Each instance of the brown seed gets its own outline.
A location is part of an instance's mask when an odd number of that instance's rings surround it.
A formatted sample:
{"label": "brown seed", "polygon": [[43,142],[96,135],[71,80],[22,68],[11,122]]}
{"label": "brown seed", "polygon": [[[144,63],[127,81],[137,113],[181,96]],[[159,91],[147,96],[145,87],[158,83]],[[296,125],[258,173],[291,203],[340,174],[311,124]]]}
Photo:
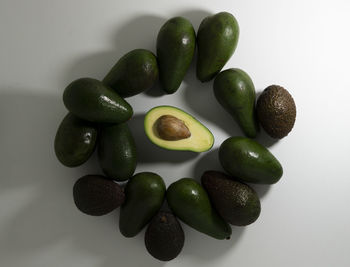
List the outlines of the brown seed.
{"label": "brown seed", "polygon": [[163,115],[157,119],[156,124],[155,124],[157,132],[161,139],[167,140],[170,141],[174,141],[188,138],[192,135],[191,134],[188,128],[184,123],[183,121],[171,115]]}

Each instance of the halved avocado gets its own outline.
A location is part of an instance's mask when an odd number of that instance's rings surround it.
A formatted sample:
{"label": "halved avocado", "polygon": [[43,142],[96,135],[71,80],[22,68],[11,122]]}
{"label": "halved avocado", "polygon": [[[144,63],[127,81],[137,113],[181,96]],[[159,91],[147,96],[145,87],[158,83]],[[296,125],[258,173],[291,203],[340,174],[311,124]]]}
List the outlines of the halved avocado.
{"label": "halved avocado", "polygon": [[177,150],[199,152],[203,152],[208,150],[213,146],[214,138],[211,132],[201,123],[193,117],[181,109],[171,106],[158,106],[153,108],[145,115],[144,126],[146,134],[152,142],[160,147],[171,150]]}

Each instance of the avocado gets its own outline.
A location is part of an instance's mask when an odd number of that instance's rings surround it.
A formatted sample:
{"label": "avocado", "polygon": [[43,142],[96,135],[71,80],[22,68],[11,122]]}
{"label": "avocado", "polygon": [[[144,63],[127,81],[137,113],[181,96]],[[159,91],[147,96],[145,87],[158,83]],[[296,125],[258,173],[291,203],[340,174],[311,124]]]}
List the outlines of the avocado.
{"label": "avocado", "polygon": [[95,148],[96,141],[97,137],[97,126],[87,121],[81,120],[69,112],[64,118],[61,123],[57,131],[55,138],[54,145],[55,153],[59,161],[64,165],[68,167],[73,167],[81,165],[89,159]]}
{"label": "avocado", "polygon": [[176,218],[171,212],[167,212],[161,211],[154,217],[148,226],[144,238],[147,251],[155,258],[161,261],[169,261],[177,257],[180,253],[184,245],[185,236],[182,228],[180,224]]}
{"label": "avocado", "polygon": [[201,23],[198,30],[197,36],[198,54],[196,74],[198,79],[202,82],[208,81],[215,77],[221,70],[232,55],[236,48],[239,36],[239,26],[234,16],[227,12],[221,12],[214,15],[206,17]]}
{"label": "avocado", "polygon": [[229,239],[231,235],[231,228],[218,214],[211,205],[208,195],[201,185],[193,179],[189,178],[183,178],[171,184],[167,190],[167,201],[171,209],[177,217],[190,226],[198,231],[217,239]]}
{"label": "avocado", "polygon": [[119,59],[118,61],[112,68],[103,80],[103,83],[112,88],[122,97],[128,97],[136,95],[140,93],[153,87],[158,79],[158,69],[157,60],[155,56],[151,51],[143,49],[136,49],[129,52]]}
{"label": "avocado", "polygon": [[99,216],[104,215],[112,211],[120,206],[124,201],[125,196],[121,187],[116,183],[100,175],[86,175],[77,180],[73,188],[73,193],[74,201],[78,209],[84,213],[90,215],[95,216]]}
{"label": "avocado", "polygon": [[120,123],[122,124],[111,125],[107,125],[101,126],[99,139],[98,146],[98,157],[100,165],[105,175],[112,179],[119,181],[124,181],[130,178],[133,174],[136,168],[137,162],[137,154],[135,142],[127,123]]}
{"label": "avocado", "polygon": [[216,77],[214,81],[214,93],[217,100],[226,111],[231,114],[231,115],[241,128],[245,135],[252,138],[256,137],[258,126],[256,118],[255,105],[255,88],[251,79],[247,73],[240,69],[233,68],[221,72]]}
{"label": "avocado", "polygon": [[279,181],[283,173],[282,167],[278,160],[273,156],[269,150],[254,140],[244,137],[230,137],[222,143],[219,149],[219,159],[222,166],[226,172],[235,177],[241,181],[249,183],[266,184],[273,184]]}
{"label": "avocado", "polygon": [[133,110],[131,106],[112,89],[96,79],[88,78],[81,78],[70,83],[65,90],[63,96],[63,100],[65,105],[68,110],[79,118],[93,122],[104,123],[120,123],[129,120],[133,114]]}
{"label": "avocado", "polygon": [[158,34],[157,41],[157,55],[159,67],[160,79],[161,84],[164,91],[169,94],[175,93],[179,87],[192,61],[195,52],[196,38],[195,31],[191,23],[186,18],[180,17],[174,17],[167,21],[161,28]]}
{"label": "avocado", "polygon": [[292,97],[288,91],[282,87],[277,85],[271,85],[264,90],[258,99],[257,104],[257,114],[260,122],[265,131],[273,138],[281,139],[289,134],[293,127],[295,122],[296,116],[296,108],[295,103]]}
{"label": "avocado", "polygon": [[233,180],[234,178],[230,177],[223,173],[218,171],[205,171],[201,178],[202,185],[206,190],[213,205],[217,212],[221,215],[224,220],[233,225],[240,226],[246,226],[256,221],[260,214],[261,208],[259,197],[255,191],[249,186],[243,183]]}
{"label": "avocado", "polygon": [[126,198],[124,203],[121,208],[120,213],[119,228],[121,233],[126,237],[131,237],[135,236],[146,226],[161,207],[164,201],[166,188],[163,179],[157,174],[149,172],[143,172],[137,174],[130,179],[127,184],[125,190]]}
{"label": "avocado", "polygon": [[213,146],[214,138],[211,132],[206,127],[193,117],[181,109],[171,106],[159,106],[152,109],[145,115],[144,126],[146,134],[152,142],[160,147],[171,150],[181,150],[197,152],[203,152],[208,150]]}

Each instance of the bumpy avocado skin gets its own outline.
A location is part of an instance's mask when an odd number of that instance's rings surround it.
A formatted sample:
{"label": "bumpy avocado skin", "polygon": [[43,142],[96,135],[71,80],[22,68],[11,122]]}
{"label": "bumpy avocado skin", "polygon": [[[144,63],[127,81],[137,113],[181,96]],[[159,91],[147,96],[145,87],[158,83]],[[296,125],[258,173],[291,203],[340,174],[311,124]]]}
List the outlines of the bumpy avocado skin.
{"label": "bumpy avocado skin", "polygon": [[161,85],[164,91],[169,94],[175,93],[179,87],[192,61],[195,50],[196,42],[196,38],[195,31],[191,23],[186,18],[180,17],[176,17],[167,21],[161,28],[158,34],[157,41],[157,55],[159,67]]}
{"label": "bumpy avocado skin", "polygon": [[296,108],[294,100],[287,90],[280,86],[276,85],[273,85],[266,88],[260,96],[257,102],[257,114],[260,122],[265,131],[272,137],[275,138],[280,139],[288,135],[292,129],[294,125],[296,117]]}
{"label": "bumpy avocado skin", "polygon": [[167,191],[167,201],[174,214],[185,223],[198,231],[217,239],[229,239],[231,235],[231,228],[218,214],[211,205],[208,195],[202,186],[193,179],[189,178],[183,178],[170,185]]}
{"label": "bumpy avocado skin", "polygon": [[148,226],[145,235],[145,245],[149,253],[155,258],[162,261],[169,261],[177,257],[180,253],[184,245],[185,238],[183,229],[182,229],[181,225],[174,215],[170,212],[161,211],[154,217]]}
{"label": "bumpy avocado skin", "polygon": [[153,87],[157,80],[159,74],[157,60],[154,54],[150,51],[143,49],[136,49],[131,51],[126,54],[114,65],[110,71],[103,80],[103,83],[109,86],[115,90],[120,96],[124,97],[128,97],[136,95],[140,93]]}
{"label": "bumpy avocado skin", "polygon": [[71,113],[68,113],[62,121],[57,131],[55,138],[54,145],[55,153],[59,161],[64,165],[68,167],[73,167],[81,165],[89,159],[95,148],[97,137],[98,130],[96,125],[90,122],[82,120],[75,116]]}
{"label": "bumpy avocado skin", "polygon": [[239,26],[237,21],[233,15],[227,12],[221,12],[214,15],[206,17],[201,23],[198,30],[197,36],[198,54],[197,67],[196,71],[198,79],[203,82],[209,81],[217,75],[235,51],[238,42],[239,34]]}
{"label": "bumpy avocado skin", "polygon": [[66,107],[69,111],[78,117],[92,122],[103,123],[121,123],[130,119],[133,114],[133,110],[131,106],[112,89],[96,79],[88,78],[81,78],[74,81],[66,87],[63,96],[63,100]]}
{"label": "bumpy avocado skin", "polygon": [[258,129],[258,124],[256,119],[255,102],[255,88],[251,79],[247,73],[240,69],[233,68],[221,72],[215,78],[213,87],[215,96],[217,100],[226,111],[229,112],[241,128],[246,136],[252,138],[256,137]]}
{"label": "bumpy avocado skin", "polygon": [[136,145],[134,139],[130,130],[126,122],[121,124],[111,125],[107,125],[101,126],[99,139],[98,146],[98,156],[100,165],[102,169],[106,176],[112,179],[119,181],[124,181],[130,178],[133,174],[136,168],[137,162],[137,156]]}
{"label": "bumpy avocado skin", "polygon": [[261,206],[259,198],[256,192],[252,188],[245,184],[237,181],[223,173],[218,171],[206,171],[201,178],[202,185],[206,190],[214,207],[217,211],[224,219],[226,221],[233,225],[240,226],[246,226],[256,221],[260,214]]}
{"label": "bumpy avocado skin", "polygon": [[124,201],[125,196],[121,186],[103,176],[99,175],[86,175],[77,180],[73,188],[73,193],[74,201],[78,209],[82,212],[89,215],[95,216],[99,216],[104,215],[112,211],[120,206]]}
{"label": "bumpy avocado skin", "polygon": [[262,184],[273,184],[279,181],[283,173],[282,167],[278,160],[262,145],[251,139],[244,137],[230,137],[221,144],[219,151],[219,159],[222,166],[226,172],[243,182]]}
{"label": "bumpy avocado skin", "polygon": [[126,199],[123,205],[122,205],[120,213],[119,228],[123,236],[128,237],[136,236],[153,217],[157,213],[161,207],[165,197],[166,187],[162,178],[157,174],[149,172],[143,172],[137,174],[130,179],[127,184],[125,190]]}

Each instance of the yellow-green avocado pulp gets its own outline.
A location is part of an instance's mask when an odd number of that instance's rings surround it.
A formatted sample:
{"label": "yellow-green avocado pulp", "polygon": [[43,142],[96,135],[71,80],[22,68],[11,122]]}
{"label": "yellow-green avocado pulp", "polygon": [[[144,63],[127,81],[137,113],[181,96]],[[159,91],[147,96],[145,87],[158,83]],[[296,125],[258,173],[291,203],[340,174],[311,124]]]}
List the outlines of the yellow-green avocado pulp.
{"label": "yellow-green avocado pulp", "polygon": [[[193,117],[184,111],[178,108],[171,106],[158,106],[153,108],[146,114],[144,122],[144,128],[147,136],[152,142],[160,147],[171,150],[177,150],[199,152],[203,152],[209,150],[213,146],[214,142],[214,137],[210,131],[201,123]],[[189,130],[191,134],[191,136],[187,138],[179,140],[174,141],[170,141],[162,139],[159,135],[155,126],[159,118],[165,115],[170,115],[175,117],[183,122]]]}

